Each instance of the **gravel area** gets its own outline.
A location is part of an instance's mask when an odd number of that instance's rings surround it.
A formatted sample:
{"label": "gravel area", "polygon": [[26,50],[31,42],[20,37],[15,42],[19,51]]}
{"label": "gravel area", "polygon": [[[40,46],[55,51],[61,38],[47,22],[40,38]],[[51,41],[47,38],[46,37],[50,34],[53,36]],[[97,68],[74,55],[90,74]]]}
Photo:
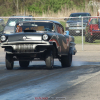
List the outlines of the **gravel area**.
{"label": "gravel area", "polygon": [[[75,60],[79,59],[77,60],[82,61],[97,62],[100,62],[100,45],[84,45],[84,50],[82,50],[82,45],[76,45],[76,48],[77,52],[75,56],[74,55],[74,60]],[[75,59],[75,58],[76,58],[77,59]]]}
{"label": "gravel area", "polygon": [[[100,45],[94,45],[90,44],[92,45],[83,45],[83,51],[100,51]],[[75,46],[77,50],[78,51],[82,51],[82,45],[80,44],[76,44],[76,46]]]}

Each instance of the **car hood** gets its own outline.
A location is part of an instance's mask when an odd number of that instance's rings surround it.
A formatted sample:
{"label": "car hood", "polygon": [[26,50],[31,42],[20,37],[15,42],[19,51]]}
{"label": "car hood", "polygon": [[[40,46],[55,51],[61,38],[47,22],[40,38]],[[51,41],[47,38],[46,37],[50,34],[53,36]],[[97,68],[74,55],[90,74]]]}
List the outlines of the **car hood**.
{"label": "car hood", "polygon": [[37,32],[20,32],[20,33],[6,34],[6,36],[8,40],[8,42],[17,41],[41,41],[42,39],[43,34],[47,34],[50,38],[52,33],[48,32],[49,33],[45,32],[41,32],[43,33]]}

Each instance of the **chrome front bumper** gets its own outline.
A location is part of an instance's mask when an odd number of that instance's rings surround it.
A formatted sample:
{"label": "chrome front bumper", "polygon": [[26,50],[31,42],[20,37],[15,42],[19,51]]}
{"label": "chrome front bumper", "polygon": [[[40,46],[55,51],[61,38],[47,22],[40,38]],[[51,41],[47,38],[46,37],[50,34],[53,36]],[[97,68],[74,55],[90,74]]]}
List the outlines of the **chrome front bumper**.
{"label": "chrome front bumper", "polygon": [[4,48],[9,48],[10,47],[14,50],[12,51],[24,52],[27,51],[25,52],[29,51],[27,52],[34,51],[35,50],[37,46],[52,46],[53,44],[53,43],[45,41],[15,41],[13,42],[7,42],[1,43],[1,47]]}

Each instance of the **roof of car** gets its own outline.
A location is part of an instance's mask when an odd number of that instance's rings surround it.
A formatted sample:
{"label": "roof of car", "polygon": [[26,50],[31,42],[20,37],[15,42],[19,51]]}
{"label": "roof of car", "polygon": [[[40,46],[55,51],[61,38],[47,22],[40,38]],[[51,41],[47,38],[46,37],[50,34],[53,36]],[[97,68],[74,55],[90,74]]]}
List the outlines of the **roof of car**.
{"label": "roof of car", "polygon": [[29,21],[22,21],[17,23],[21,23],[34,22],[51,22],[59,24],[62,24],[60,22],[51,20],[33,20]]}
{"label": "roof of car", "polygon": [[17,16],[13,15],[14,16],[10,16],[10,18],[21,18],[30,17],[34,17],[30,15],[28,16],[23,16],[25,15],[21,16]]}
{"label": "roof of car", "polygon": [[76,13],[70,13],[73,14],[89,14],[91,13],[83,12],[80,12]]}
{"label": "roof of car", "polygon": [[32,16],[10,16],[12,17],[16,17],[14,18],[19,17],[34,17]]}

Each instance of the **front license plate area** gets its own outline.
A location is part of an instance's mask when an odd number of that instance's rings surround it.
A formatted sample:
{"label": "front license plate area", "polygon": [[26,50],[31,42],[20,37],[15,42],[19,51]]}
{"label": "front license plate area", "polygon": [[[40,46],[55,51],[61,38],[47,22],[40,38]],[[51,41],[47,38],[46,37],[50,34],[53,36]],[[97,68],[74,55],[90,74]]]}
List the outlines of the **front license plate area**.
{"label": "front license plate area", "polygon": [[80,31],[76,31],[76,33],[80,33]]}

